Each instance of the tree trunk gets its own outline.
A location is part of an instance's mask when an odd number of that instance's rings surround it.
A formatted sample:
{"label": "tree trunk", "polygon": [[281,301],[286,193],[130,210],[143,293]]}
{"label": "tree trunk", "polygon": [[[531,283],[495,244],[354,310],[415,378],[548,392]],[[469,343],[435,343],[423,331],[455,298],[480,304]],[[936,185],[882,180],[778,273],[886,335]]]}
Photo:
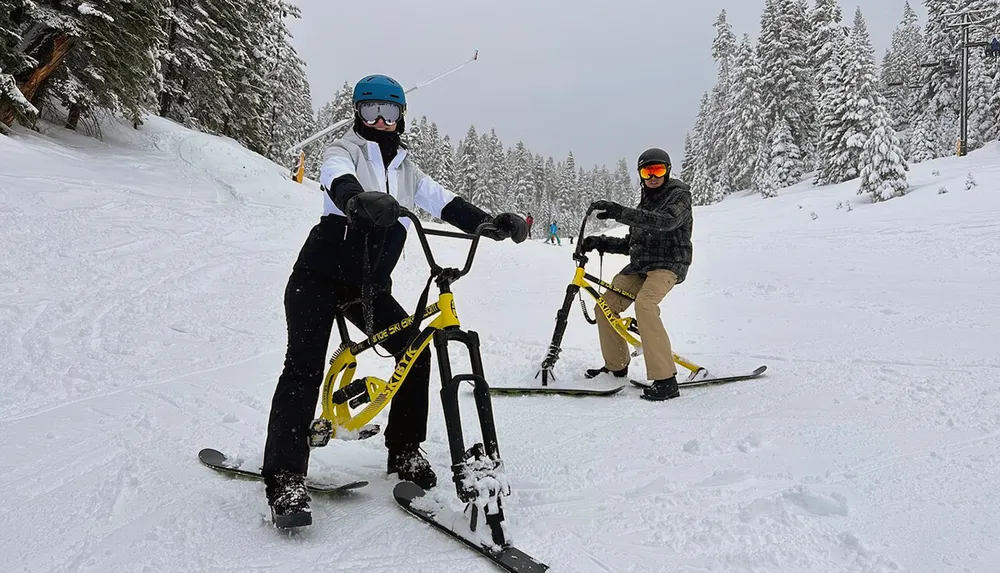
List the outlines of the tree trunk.
{"label": "tree trunk", "polygon": [[[67,33],[61,33],[52,40],[49,52],[45,57],[37,59],[44,64],[34,69],[23,83],[18,86],[25,98],[31,101],[49,76],[57,70],[72,47],[75,39]],[[15,118],[13,110],[4,105],[0,110],[0,121],[10,126]]]}

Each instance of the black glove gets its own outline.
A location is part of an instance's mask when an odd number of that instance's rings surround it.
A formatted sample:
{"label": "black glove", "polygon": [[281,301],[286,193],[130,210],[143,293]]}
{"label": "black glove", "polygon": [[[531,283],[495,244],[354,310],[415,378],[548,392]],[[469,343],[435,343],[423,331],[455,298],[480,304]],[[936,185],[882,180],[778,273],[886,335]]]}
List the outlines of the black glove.
{"label": "black glove", "polygon": [[518,215],[513,213],[502,213],[493,218],[492,224],[498,228],[494,231],[487,231],[482,234],[494,240],[499,241],[510,238],[516,243],[520,243],[527,239],[528,227],[526,221]]}
{"label": "black glove", "polygon": [[595,250],[603,255],[606,251],[608,245],[606,236],[587,236],[580,242],[581,252],[586,253]]}
{"label": "black glove", "polygon": [[592,202],[591,207],[594,211],[598,211],[596,218],[601,220],[608,219],[612,219],[617,220],[622,214],[624,207],[617,203],[611,201],[599,200]]}
{"label": "black glove", "polygon": [[348,220],[348,226],[364,229],[374,227],[388,227],[398,220],[400,216],[400,206],[393,196],[385,192],[367,191],[353,196],[347,201],[345,214]]}

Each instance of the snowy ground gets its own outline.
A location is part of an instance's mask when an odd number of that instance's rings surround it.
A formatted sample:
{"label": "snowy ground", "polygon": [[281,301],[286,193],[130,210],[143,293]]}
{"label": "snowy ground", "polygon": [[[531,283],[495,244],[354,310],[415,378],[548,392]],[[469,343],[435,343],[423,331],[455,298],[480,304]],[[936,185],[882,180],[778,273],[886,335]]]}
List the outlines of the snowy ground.
{"label": "snowy ground", "polygon": [[[995,350],[1000,314],[1000,145],[912,167],[910,196],[875,206],[854,195],[854,183],[817,190],[803,184],[769,200],[739,196],[695,212],[696,260],[690,275],[662,304],[676,350],[721,375],[768,364],[766,379],[692,390],[669,403],[646,403],[630,388],[611,398],[495,397],[493,407],[513,489],[506,513],[519,547],[562,572],[924,572],[1000,571],[1000,498],[996,486],[1000,463],[1000,361]],[[317,476],[370,479],[371,485],[348,497],[314,501],[315,526],[292,536],[270,527],[261,483],[228,480],[199,465],[195,452],[208,446],[259,459],[267,413],[285,342],[281,291],[299,247],[322,207],[317,190],[287,181],[287,171],[223,139],[192,133],[153,118],[140,132],[107,126],[103,143],[55,127],[0,140],[0,436],[0,550],[7,572],[494,571],[493,565],[402,512],[392,500],[381,439],[335,443],[314,453],[310,470]],[[560,247],[485,243],[473,272],[455,286],[462,324],[481,333],[487,374],[494,385],[528,384],[544,351],[572,268],[568,240]],[[600,361],[596,333],[575,311],[557,370],[567,378]],[[426,271],[415,240],[410,242],[396,282],[398,297],[413,306]],[[448,447],[435,392],[427,450],[448,489]],[[467,243],[435,239],[440,258],[458,264]],[[392,364],[369,353],[360,363],[365,372],[385,376]],[[970,171],[980,185],[967,192],[964,182]],[[605,276],[624,262],[605,260]]]}

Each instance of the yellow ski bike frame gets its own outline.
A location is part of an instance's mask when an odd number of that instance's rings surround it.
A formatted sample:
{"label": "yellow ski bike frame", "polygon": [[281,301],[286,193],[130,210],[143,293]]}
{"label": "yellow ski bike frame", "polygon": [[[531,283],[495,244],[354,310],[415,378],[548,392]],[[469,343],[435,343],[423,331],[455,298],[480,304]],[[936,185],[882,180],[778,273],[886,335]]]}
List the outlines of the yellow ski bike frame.
{"label": "yellow ski bike frame", "polygon": [[[624,385],[608,389],[590,388],[565,388],[549,386],[549,381],[555,379],[553,369],[561,351],[561,345],[575,296],[580,296],[580,306],[587,321],[591,324],[596,324],[600,317],[590,318],[580,291],[586,291],[595,301],[605,320],[609,321],[616,333],[634,348],[631,356],[638,356],[642,351],[639,326],[635,317],[616,315],[608,305],[597,287],[613,292],[634,302],[636,296],[587,273],[585,267],[589,259],[581,248],[587,222],[594,209],[591,205],[584,216],[573,256],[576,266],[573,279],[567,287],[565,299],[556,317],[556,325],[549,347],[536,377],[541,376],[542,386],[523,388],[492,388],[493,394],[560,394],[610,396],[621,390]],[[762,365],[747,373],[718,377],[709,377],[708,370],[688,359],[673,353],[673,361],[689,371],[687,379],[678,385],[684,387],[725,383],[756,378],[764,373],[766,366]],[[649,383],[629,380],[633,385],[644,388],[649,387]]]}
{"label": "yellow ski bike frame", "polygon": [[[478,333],[461,329],[451,286],[470,271],[482,233],[497,230],[493,224],[480,224],[474,234],[425,229],[417,217],[404,208],[400,215],[411,220],[431,270],[430,277],[417,305],[423,312],[418,323],[438,315],[413,337],[387,381],[371,376],[354,379],[358,364],[358,355],[394,336],[407,336],[419,326],[412,315],[356,343],[351,341],[342,308],[335,316],[341,343],[330,359],[320,395],[322,411],[320,418],[313,421],[309,438],[311,447],[324,447],[331,438],[350,439],[369,437],[378,431],[369,422],[387,406],[405,381],[415,360],[434,342],[442,384],[441,395],[452,463],[453,480],[459,499],[465,503],[471,530],[475,532],[481,512],[497,550],[477,549],[489,552],[496,562],[532,563],[535,571],[544,571],[547,567],[510,545],[504,530],[501,497],[510,494],[509,486],[486,492],[478,489],[483,477],[494,477],[493,483],[505,484],[488,384],[484,375]],[[463,269],[441,267],[436,263],[427,240],[428,235],[472,240]],[[463,382],[471,383],[483,441],[465,449],[457,390]],[[453,375],[448,350],[449,342],[462,343],[469,352],[471,373]],[[425,307],[431,281],[436,283],[439,293],[438,301]],[[395,488],[408,485],[404,481]]]}

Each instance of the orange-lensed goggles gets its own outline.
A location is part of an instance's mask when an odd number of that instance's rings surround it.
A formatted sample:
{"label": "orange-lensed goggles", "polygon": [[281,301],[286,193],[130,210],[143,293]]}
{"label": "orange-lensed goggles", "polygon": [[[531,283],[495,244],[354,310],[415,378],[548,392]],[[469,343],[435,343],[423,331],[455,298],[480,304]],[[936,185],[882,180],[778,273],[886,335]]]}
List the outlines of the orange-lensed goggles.
{"label": "orange-lensed goggles", "polygon": [[664,176],[668,173],[669,169],[667,165],[661,163],[659,164],[653,164],[644,166],[639,169],[639,174],[642,180],[646,180],[655,177],[659,178]]}

